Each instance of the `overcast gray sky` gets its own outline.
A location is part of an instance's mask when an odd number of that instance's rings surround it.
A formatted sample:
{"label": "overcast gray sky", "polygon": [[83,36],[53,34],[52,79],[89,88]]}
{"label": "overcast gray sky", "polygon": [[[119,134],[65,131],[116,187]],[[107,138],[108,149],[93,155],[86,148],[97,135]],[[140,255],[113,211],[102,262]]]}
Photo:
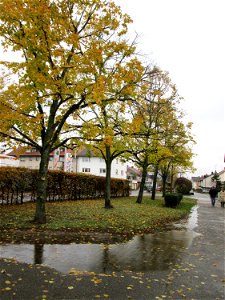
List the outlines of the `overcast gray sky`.
{"label": "overcast gray sky", "polygon": [[193,175],[203,175],[212,171],[222,171],[224,167],[224,132],[225,126],[224,122],[225,104],[224,98],[225,44],[224,38],[225,22],[224,14],[225,10],[225,0],[116,0],[115,2],[121,6],[122,10],[130,15],[133,19],[133,23],[130,29],[137,32],[139,36],[139,49],[158,65],[162,69],[168,71],[172,80],[177,86],[179,93],[184,99],[182,106],[186,112],[188,121],[194,122],[193,131],[197,144],[192,150],[197,154],[193,161],[197,170]]}

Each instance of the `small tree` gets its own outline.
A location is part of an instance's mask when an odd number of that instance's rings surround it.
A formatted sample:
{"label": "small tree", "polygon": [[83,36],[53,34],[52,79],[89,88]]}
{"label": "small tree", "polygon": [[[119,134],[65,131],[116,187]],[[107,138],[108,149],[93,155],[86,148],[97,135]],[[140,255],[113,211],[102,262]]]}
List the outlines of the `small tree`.
{"label": "small tree", "polygon": [[178,178],[177,178],[175,182],[175,188],[176,192],[183,194],[188,194],[192,188],[192,183],[189,179],[182,177]]}

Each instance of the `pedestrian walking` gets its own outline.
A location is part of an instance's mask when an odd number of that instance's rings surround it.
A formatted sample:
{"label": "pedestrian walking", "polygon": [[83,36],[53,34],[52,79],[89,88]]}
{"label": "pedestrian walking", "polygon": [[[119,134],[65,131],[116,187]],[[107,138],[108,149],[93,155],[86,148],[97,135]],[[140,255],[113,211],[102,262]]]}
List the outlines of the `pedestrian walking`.
{"label": "pedestrian walking", "polygon": [[216,187],[214,186],[212,186],[209,191],[210,199],[211,197],[211,201],[213,208],[215,206],[215,202],[217,195],[218,197],[218,192]]}
{"label": "pedestrian walking", "polygon": [[221,203],[221,207],[224,207],[225,203],[225,191],[224,186],[221,191],[219,193],[219,197],[218,198]]}

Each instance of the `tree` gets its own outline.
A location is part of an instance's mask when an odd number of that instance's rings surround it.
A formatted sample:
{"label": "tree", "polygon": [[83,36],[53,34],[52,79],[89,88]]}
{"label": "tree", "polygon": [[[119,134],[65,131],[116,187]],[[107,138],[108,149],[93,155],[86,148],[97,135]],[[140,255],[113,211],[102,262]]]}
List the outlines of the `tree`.
{"label": "tree", "polygon": [[99,60],[100,62],[97,66],[98,77],[101,77],[104,83],[104,89],[101,94],[98,95],[100,101],[98,101],[89,107],[88,108],[86,116],[84,117],[79,114],[79,121],[74,128],[74,129],[78,126],[79,131],[78,133],[83,143],[85,140],[90,148],[99,150],[98,151],[105,161],[106,167],[105,202],[105,208],[112,208],[111,201],[111,165],[114,159],[120,156],[125,150],[126,140],[129,139],[129,135],[127,131],[127,121],[126,117],[127,111],[127,102],[133,102],[136,98],[138,82],[140,82],[146,71],[136,57],[135,52],[135,40],[130,46],[127,42],[116,55],[108,57],[102,56]]}
{"label": "tree", "polygon": [[192,182],[188,179],[184,177],[180,177],[176,179],[175,184],[175,188],[178,193],[187,194],[189,193],[192,188]]}
{"label": "tree", "polygon": [[193,164],[191,160],[193,155],[190,145],[194,142],[193,138],[191,134],[191,128],[192,124],[188,123],[187,125],[183,124],[179,117],[175,115],[175,116],[171,115],[170,121],[165,128],[164,137],[161,142],[163,146],[167,151],[168,155],[161,158],[158,163],[162,179],[162,188],[163,196],[165,196],[166,190],[166,186],[167,180],[169,175],[171,175],[171,184],[173,184],[172,180],[173,174],[174,176],[174,171],[181,167],[184,170],[193,170]]}
{"label": "tree", "polygon": [[94,116],[88,122],[84,121],[83,127],[80,133],[87,142],[89,147],[93,149],[97,149],[97,151],[105,161],[106,167],[105,201],[105,208],[112,208],[111,199],[111,165],[114,159],[118,158],[122,154],[126,151],[127,140],[129,140],[129,135],[124,135],[127,125],[125,116],[123,112],[124,103],[117,103],[105,103],[91,111],[90,112],[90,116]]}
{"label": "tree", "polygon": [[[1,62],[13,81],[5,82],[1,84],[0,100],[0,133],[1,137],[13,143],[34,147],[40,152],[41,156],[39,175],[37,181],[37,191],[36,208],[34,220],[39,223],[46,223],[45,205],[47,181],[47,173],[50,153],[56,148],[67,145],[72,137],[70,122],[74,123],[75,112],[80,113],[88,107],[106,101],[102,95],[107,83],[98,70],[103,58],[107,59],[127,49],[125,37],[127,26],[131,21],[127,15],[123,15],[118,7],[111,1],[92,0],[88,1],[72,0],[34,0],[30,1],[22,0],[2,0],[0,6],[0,34],[4,48],[22,54],[21,62]],[[119,72],[116,79],[120,83]]]}
{"label": "tree", "polygon": [[[165,134],[165,129],[168,123],[170,123],[170,115],[176,110],[176,106],[179,101],[179,96],[178,98],[176,87],[172,84],[167,72],[163,72],[157,68],[152,68],[152,72],[149,72],[148,76],[142,83],[144,87],[142,89],[141,99],[135,105],[130,108],[133,113],[134,119],[139,119],[140,121],[139,130],[133,134],[133,140],[130,146],[131,160],[142,169],[142,177],[139,192],[137,199],[137,204],[142,202],[144,188],[147,174],[149,167],[157,164],[163,157],[167,157],[170,153],[167,148],[164,147],[161,142]],[[155,188],[155,183],[153,187]]]}
{"label": "tree", "polygon": [[174,119],[172,116],[169,124],[165,129],[165,135],[162,141],[163,146],[168,150],[169,155],[161,160],[159,164],[160,171],[162,179],[162,187],[163,197],[165,196],[166,188],[166,184],[169,173],[171,176],[171,188],[172,188],[174,171],[181,167],[183,171],[192,170],[193,166],[192,160],[193,154],[191,148],[191,146],[194,142],[191,132],[192,123],[188,123],[187,125],[183,124],[179,117],[174,116]]}

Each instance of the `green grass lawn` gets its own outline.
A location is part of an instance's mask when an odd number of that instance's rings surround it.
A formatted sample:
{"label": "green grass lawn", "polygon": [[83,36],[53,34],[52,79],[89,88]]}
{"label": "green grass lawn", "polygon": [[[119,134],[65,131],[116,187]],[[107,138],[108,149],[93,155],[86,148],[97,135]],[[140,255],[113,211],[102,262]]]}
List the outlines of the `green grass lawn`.
{"label": "green grass lawn", "polygon": [[186,198],[182,199],[181,204],[176,208],[165,208],[163,199],[150,200],[150,197],[144,197],[142,204],[137,204],[135,197],[112,199],[113,209],[104,209],[104,199],[98,200],[68,201],[62,202],[46,203],[47,223],[39,226],[35,225],[31,222],[34,216],[35,208],[35,203],[28,203],[21,205],[5,205],[0,207],[0,230],[27,229],[36,230],[37,228],[41,230],[52,230],[98,232],[106,232],[124,234],[131,234],[149,232],[156,230],[173,221],[181,219],[188,215],[192,207],[196,204],[195,200]]}

